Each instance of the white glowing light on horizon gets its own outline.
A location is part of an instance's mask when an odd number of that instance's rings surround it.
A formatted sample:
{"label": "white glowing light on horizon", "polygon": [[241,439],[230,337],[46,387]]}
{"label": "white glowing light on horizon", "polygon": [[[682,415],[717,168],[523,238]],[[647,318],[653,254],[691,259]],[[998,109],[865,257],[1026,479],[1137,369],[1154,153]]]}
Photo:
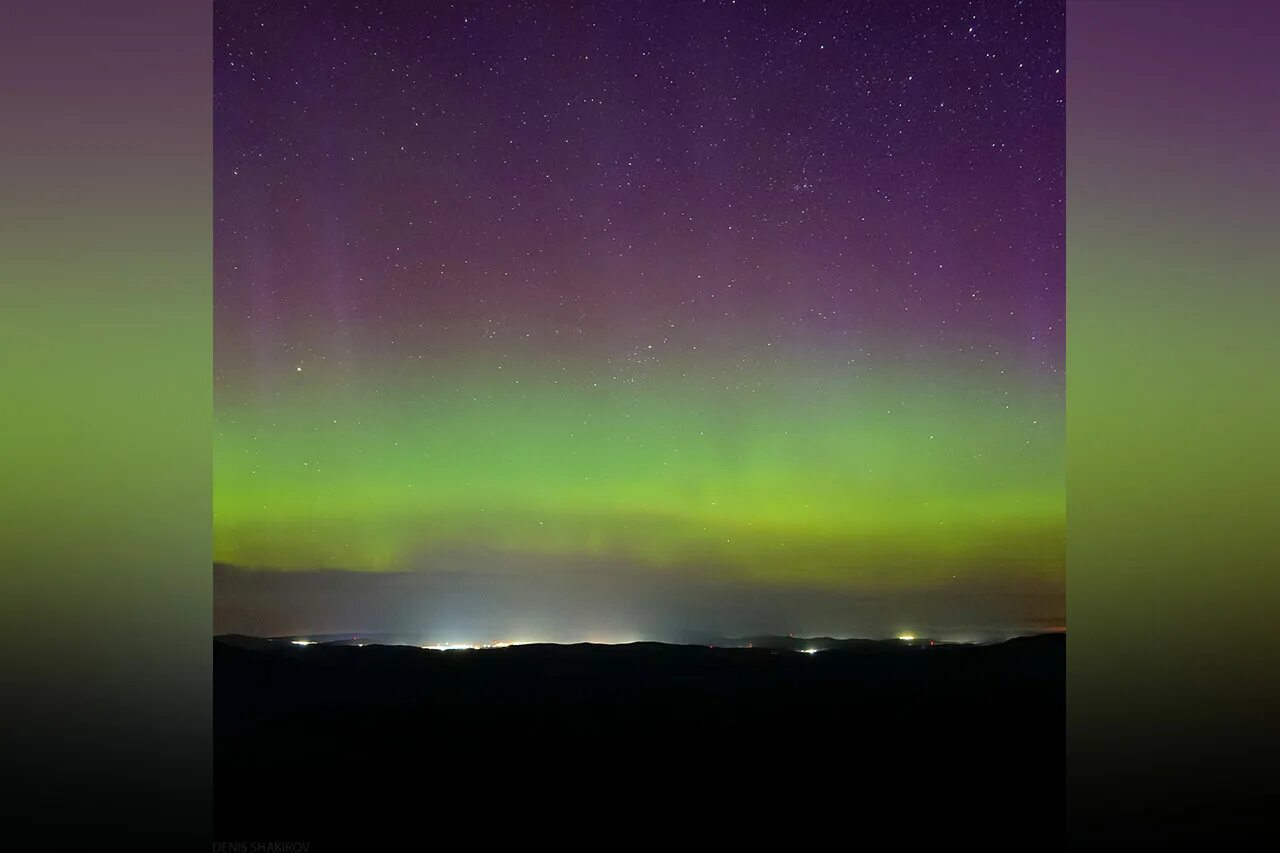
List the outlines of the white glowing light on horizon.
{"label": "white glowing light on horizon", "polygon": [[293,645],[306,646],[315,644],[315,641],[305,640],[295,640],[291,641]]}
{"label": "white glowing light on horizon", "polygon": [[903,635],[899,635],[898,639],[904,641],[911,641],[915,640],[915,636],[910,634]]}
{"label": "white glowing light on horizon", "polygon": [[810,655],[818,653],[821,649],[811,648],[801,650],[802,653],[806,654],[810,654]]}
{"label": "white glowing light on horizon", "polygon": [[497,649],[506,648],[516,645],[522,645],[527,643],[521,642],[496,641],[487,643],[477,644],[455,643],[447,643],[424,645],[420,646],[420,649],[436,651],[469,650]]}

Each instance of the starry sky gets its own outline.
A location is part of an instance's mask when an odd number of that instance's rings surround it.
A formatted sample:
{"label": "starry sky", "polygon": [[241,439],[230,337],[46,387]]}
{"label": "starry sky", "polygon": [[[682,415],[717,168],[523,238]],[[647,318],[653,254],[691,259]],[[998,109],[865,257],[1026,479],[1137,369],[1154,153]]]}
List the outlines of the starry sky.
{"label": "starry sky", "polygon": [[[268,605],[229,581],[215,583],[215,603],[240,630],[246,596],[258,602],[250,626],[364,631],[377,626],[391,576],[447,577],[458,608],[433,600],[422,612],[486,612],[486,599],[515,614],[530,597],[475,592],[534,588],[543,614],[606,608],[639,632],[692,588],[702,604],[680,616],[737,628],[723,591],[763,626],[859,635],[923,623],[995,629],[1061,623],[1064,549],[1064,3],[1030,2],[301,2],[222,0],[215,4],[215,559],[229,577],[291,576]],[[309,592],[334,573],[351,574],[338,615],[303,617]],[[611,588],[613,594],[584,601],[577,590]]]}

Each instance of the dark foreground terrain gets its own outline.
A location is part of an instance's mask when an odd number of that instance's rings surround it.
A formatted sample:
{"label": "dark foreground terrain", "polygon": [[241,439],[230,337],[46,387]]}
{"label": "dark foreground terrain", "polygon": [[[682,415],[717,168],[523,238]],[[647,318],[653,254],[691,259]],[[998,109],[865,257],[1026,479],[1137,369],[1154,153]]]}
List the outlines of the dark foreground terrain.
{"label": "dark foreground terrain", "polygon": [[588,834],[599,849],[610,849],[661,826],[670,846],[685,847],[672,832],[706,831],[726,842],[781,829],[793,838],[827,836],[843,850],[880,842],[911,850],[928,840],[1015,844],[1024,849],[1062,849],[1065,636],[1045,635],[983,646],[856,642],[809,655],[782,648],[718,648],[656,644],[531,646],[440,652],[408,647],[292,644],[238,637],[218,638],[214,644],[215,840],[307,840],[310,849],[419,849],[461,832],[468,842]]}

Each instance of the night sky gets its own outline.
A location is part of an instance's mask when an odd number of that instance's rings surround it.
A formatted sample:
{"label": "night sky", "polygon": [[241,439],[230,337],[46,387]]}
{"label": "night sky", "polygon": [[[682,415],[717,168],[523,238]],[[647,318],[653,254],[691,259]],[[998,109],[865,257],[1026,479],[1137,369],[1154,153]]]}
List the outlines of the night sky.
{"label": "night sky", "polygon": [[1062,624],[1064,609],[1064,5],[1060,2],[832,2],[279,3],[221,0],[215,4],[215,629],[260,633],[397,629],[494,635],[558,625],[560,638],[649,636],[664,628],[789,631],[859,637],[894,631],[1011,631]]}

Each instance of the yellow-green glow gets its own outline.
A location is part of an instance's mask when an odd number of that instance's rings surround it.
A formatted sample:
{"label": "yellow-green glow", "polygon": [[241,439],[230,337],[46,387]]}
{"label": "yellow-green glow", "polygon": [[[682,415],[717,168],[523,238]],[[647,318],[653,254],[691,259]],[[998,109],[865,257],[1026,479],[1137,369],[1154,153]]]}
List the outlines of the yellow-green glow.
{"label": "yellow-green glow", "polygon": [[1061,570],[1063,514],[1061,400],[1055,391],[1020,387],[997,371],[940,377],[852,375],[843,380],[793,366],[746,380],[727,371],[673,371],[623,386],[531,366],[523,372],[457,369],[431,381],[371,382],[346,390],[302,379],[253,397],[220,396],[215,443],[215,559],[226,563],[287,568],[408,569],[458,553],[533,554],[604,560],[660,570],[693,570],[794,582],[910,584],[977,575],[1059,576]]}

